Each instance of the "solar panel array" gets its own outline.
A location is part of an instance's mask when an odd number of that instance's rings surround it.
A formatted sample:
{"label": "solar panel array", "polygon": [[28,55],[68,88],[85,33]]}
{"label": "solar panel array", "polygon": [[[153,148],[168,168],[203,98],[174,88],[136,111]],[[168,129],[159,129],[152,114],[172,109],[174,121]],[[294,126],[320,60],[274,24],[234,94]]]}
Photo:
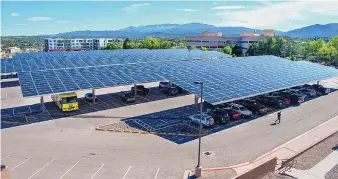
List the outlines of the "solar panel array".
{"label": "solar panel array", "polygon": [[259,56],[257,57],[233,58],[226,59],[206,60],[168,61],[154,63],[125,64],[93,67],[77,68],[24,72],[19,72],[19,78],[22,89],[23,96],[33,96],[95,88],[99,88],[116,86],[146,82],[151,82],[164,80],[168,80],[190,92],[200,96],[199,86],[194,85],[194,81],[200,81],[204,82],[204,99],[210,103],[216,104],[232,100],[286,88],[332,77],[338,76],[338,70],[328,67],[308,62],[296,62],[272,56]]}
{"label": "solar panel array", "polygon": [[173,61],[177,60],[204,59],[226,58],[231,56],[215,51],[209,51],[193,50],[189,51],[185,49],[150,50],[144,49],[136,49],[124,50],[110,50],[88,51],[51,52],[25,53],[16,55],[11,59],[1,59],[1,73],[8,73],[28,71],[33,71],[68,68],[81,67],[99,66],[117,64],[139,63],[143,63],[159,61]]}

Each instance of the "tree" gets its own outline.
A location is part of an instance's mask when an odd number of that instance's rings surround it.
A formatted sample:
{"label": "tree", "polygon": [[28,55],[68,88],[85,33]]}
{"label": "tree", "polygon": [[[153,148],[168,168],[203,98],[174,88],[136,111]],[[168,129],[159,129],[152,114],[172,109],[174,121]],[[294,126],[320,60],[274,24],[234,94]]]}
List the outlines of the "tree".
{"label": "tree", "polygon": [[123,49],[133,49],[134,47],[133,43],[132,42],[129,38],[126,38],[123,44]]}
{"label": "tree", "polygon": [[209,50],[205,47],[202,47],[201,50],[203,51],[207,51]]}
{"label": "tree", "polygon": [[160,49],[168,49],[172,47],[172,45],[169,41],[165,40],[162,40],[160,43]]}
{"label": "tree", "polygon": [[189,48],[192,50],[196,50],[197,49],[196,46],[194,46],[194,45]]}
{"label": "tree", "polygon": [[320,48],[324,46],[325,45],[325,41],[322,39],[318,39],[320,40],[315,40],[308,43],[305,48],[306,54],[310,56],[316,56]]}
{"label": "tree", "polygon": [[16,43],[13,41],[9,41],[8,43],[8,47],[12,47],[16,46]]}
{"label": "tree", "polygon": [[338,58],[338,53],[336,49],[333,47],[325,44],[318,50],[318,54],[317,54],[320,60],[326,62],[332,62],[337,60]]}
{"label": "tree", "polygon": [[338,51],[338,36],[333,37],[332,39],[330,39],[328,44],[330,44],[328,45],[334,48]]}
{"label": "tree", "polygon": [[122,49],[122,45],[120,44],[112,43],[108,43],[106,47],[103,48],[103,50],[109,50],[118,49]]}
{"label": "tree", "polygon": [[230,45],[226,45],[223,49],[223,53],[231,55],[232,53],[232,47]]}

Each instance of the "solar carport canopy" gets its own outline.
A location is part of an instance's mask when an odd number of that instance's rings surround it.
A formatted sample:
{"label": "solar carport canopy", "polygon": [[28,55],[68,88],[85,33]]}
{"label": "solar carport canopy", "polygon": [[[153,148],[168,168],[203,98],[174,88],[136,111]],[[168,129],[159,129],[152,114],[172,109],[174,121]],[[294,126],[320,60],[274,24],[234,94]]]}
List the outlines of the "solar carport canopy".
{"label": "solar carport canopy", "polygon": [[190,92],[198,96],[200,95],[199,86],[194,85],[194,81],[200,81],[204,82],[204,100],[212,104],[216,104],[230,101],[290,87],[338,76],[338,70],[333,68],[309,62],[301,61],[291,61],[281,58],[273,56],[257,56],[253,57],[231,58],[225,59],[203,60],[167,61],[131,64],[106,65],[89,67],[73,68],[50,70],[19,72],[19,79],[24,97],[33,96],[96,88],[101,88],[145,82],[152,82],[164,80],[168,80]]}
{"label": "solar carport canopy", "polygon": [[81,51],[47,52],[27,53],[19,54],[9,59],[1,59],[1,73],[9,73],[27,71],[31,71],[46,70],[67,68],[84,67],[118,64],[139,63],[144,63],[160,61],[191,60],[189,59],[205,59],[226,58],[232,56],[215,51],[207,51],[205,52],[200,50],[174,49],[158,50],[136,49],[124,50],[105,50],[85,51]]}

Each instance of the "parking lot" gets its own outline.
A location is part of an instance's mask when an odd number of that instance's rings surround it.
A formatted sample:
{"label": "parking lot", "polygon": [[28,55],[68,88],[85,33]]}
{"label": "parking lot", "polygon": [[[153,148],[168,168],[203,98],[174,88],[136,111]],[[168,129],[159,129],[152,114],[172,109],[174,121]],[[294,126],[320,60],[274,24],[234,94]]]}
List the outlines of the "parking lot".
{"label": "parking lot", "polygon": [[[51,174],[55,178],[180,178],[184,169],[193,168],[196,160],[196,136],[144,135],[94,131],[97,126],[117,123],[121,121],[140,130],[174,133],[184,125],[188,125],[197,128],[192,124],[187,124],[184,119],[189,115],[195,113],[192,95],[183,95],[176,97],[169,97],[153,87],[148,97],[137,96],[137,104],[125,104],[120,102],[116,92],[98,95],[98,102],[94,104],[79,98],[80,108],[77,112],[63,113],[50,101],[45,102],[46,112],[27,115],[25,119],[20,119],[21,126],[15,127],[14,123],[8,123],[8,129],[2,129],[3,145],[1,163],[9,165],[13,178],[50,178]],[[274,111],[262,117],[258,116],[231,122],[231,124],[217,125],[203,129],[208,135],[203,137],[203,151],[212,151],[212,156],[202,156],[203,164],[209,167],[216,166],[232,165],[244,162],[305,131],[338,114],[338,110],[334,107],[337,102],[337,91],[331,94],[314,99],[297,106],[284,109],[282,125],[272,131],[270,124],[276,119]],[[30,104],[23,107],[6,108],[6,113],[22,114],[24,112],[38,110],[40,104]],[[321,111],[309,117],[315,109]],[[185,132],[196,134],[197,130],[190,130]],[[1,102],[11,103],[10,99]],[[292,120],[293,116],[297,116],[297,120]],[[246,149],[238,152],[239,148]],[[288,130],[288,134],[283,133]],[[112,89],[117,91],[121,89]]]}

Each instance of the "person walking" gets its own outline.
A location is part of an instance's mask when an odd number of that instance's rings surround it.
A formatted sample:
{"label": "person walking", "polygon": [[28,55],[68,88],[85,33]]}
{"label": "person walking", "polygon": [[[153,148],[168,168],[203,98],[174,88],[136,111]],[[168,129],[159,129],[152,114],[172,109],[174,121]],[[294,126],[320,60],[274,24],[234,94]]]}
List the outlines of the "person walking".
{"label": "person walking", "polygon": [[281,121],[281,112],[280,110],[277,114],[277,121],[276,119],[275,123],[276,125],[278,120],[278,125]]}

